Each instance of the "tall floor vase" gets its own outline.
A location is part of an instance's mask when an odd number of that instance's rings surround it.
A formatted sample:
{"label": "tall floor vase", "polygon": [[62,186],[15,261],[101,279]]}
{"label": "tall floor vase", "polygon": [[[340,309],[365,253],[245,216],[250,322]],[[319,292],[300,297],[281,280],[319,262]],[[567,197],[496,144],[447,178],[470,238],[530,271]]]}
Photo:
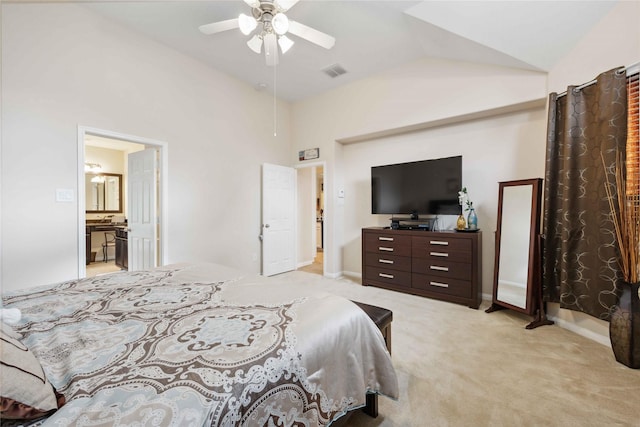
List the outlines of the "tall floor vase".
{"label": "tall floor vase", "polygon": [[609,329],[612,348],[617,361],[631,368],[637,369],[640,368],[640,299],[638,293],[640,287],[640,283],[633,283],[631,284],[622,282],[622,292],[618,304],[613,308],[610,321]]}

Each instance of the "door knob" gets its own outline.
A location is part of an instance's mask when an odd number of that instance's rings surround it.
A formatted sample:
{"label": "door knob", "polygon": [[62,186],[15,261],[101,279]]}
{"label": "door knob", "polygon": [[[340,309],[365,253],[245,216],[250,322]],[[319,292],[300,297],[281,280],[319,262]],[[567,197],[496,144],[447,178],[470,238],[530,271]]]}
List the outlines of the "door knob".
{"label": "door knob", "polygon": [[265,224],[264,226],[265,228],[269,228],[271,226],[269,224]]}

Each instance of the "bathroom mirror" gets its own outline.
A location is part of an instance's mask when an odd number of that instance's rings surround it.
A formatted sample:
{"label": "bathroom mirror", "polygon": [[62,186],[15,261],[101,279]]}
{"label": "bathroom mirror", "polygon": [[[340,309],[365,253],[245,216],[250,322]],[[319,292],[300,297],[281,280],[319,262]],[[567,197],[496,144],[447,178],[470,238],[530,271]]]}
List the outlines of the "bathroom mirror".
{"label": "bathroom mirror", "polygon": [[541,297],[540,240],[540,211],[542,188],[542,178],[503,182],[499,183],[498,215],[496,235],[493,300],[488,312],[506,308],[537,317],[536,321],[527,326],[528,329],[549,323],[544,315]]}
{"label": "bathroom mirror", "polygon": [[86,206],[85,208],[87,213],[122,213],[122,174],[102,173],[97,174],[91,173],[85,173],[85,200]]}

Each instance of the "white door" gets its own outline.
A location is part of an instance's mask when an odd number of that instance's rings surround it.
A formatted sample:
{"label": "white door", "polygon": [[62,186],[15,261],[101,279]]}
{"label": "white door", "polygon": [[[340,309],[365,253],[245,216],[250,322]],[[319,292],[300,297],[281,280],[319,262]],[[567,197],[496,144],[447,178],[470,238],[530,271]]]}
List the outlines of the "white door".
{"label": "white door", "polygon": [[128,154],[128,270],[133,271],[149,269],[157,266],[157,175],[158,171],[157,150],[152,148]]}
{"label": "white door", "polygon": [[263,164],[262,177],[262,275],[270,276],[295,269],[296,265],[296,186],[296,170],[292,168],[269,164]]}

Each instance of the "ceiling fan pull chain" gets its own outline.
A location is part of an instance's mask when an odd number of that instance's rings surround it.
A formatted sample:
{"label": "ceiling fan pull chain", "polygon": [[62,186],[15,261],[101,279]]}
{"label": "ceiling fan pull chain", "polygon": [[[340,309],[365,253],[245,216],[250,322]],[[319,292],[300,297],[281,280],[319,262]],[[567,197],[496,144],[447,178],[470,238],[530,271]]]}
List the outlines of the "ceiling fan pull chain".
{"label": "ceiling fan pull chain", "polygon": [[273,82],[274,110],[274,137],[277,136],[277,96],[276,98],[277,90],[277,81],[276,76],[277,64],[274,64],[273,68],[274,84]]}

